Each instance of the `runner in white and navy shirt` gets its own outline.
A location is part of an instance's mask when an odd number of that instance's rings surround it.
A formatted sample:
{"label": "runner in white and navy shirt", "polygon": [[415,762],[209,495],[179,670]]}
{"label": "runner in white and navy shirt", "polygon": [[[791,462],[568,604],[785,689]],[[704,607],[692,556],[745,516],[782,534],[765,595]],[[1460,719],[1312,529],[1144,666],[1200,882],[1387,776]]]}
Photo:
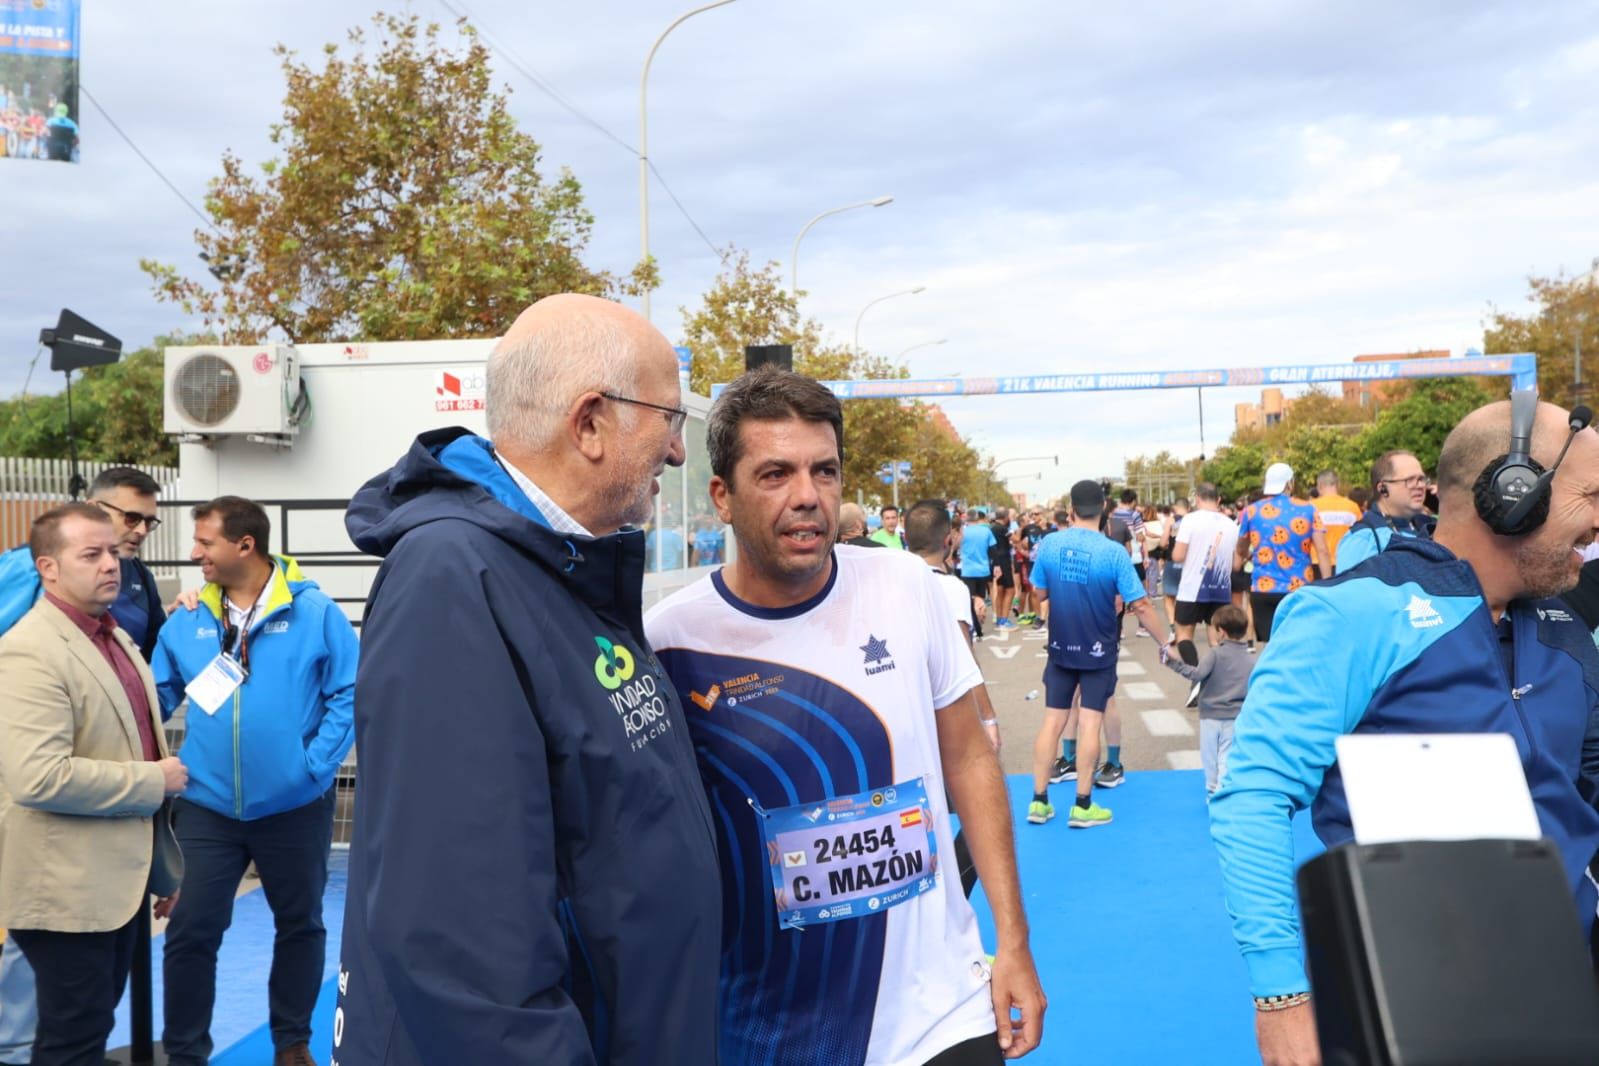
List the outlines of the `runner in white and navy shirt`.
{"label": "runner in white and navy shirt", "polygon": [[[645,619],[649,639],[685,705],[717,836],[725,890],[719,1057],[730,1066],[994,1066],[1037,1045],[1044,1006],[1026,936],[1002,777],[970,693],[981,677],[927,565],[911,554],[834,545],[841,497],[841,408],[826,388],[793,373],[764,367],[737,380],[718,400],[708,420],[712,502],[739,542],[734,562],[658,604]],[[947,790],[962,819],[995,920],[998,949],[990,966],[955,871]]]}

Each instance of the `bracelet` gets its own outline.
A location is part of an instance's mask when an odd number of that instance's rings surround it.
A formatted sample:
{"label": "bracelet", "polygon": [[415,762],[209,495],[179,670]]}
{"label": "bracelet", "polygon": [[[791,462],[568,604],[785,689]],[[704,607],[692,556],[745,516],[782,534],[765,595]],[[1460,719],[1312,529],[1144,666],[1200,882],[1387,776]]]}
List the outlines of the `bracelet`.
{"label": "bracelet", "polygon": [[984,719],[980,718],[979,720],[981,725],[985,727],[990,726],[997,726],[997,718],[988,718]]}
{"label": "bracelet", "polygon": [[1263,997],[1254,997],[1255,1008],[1260,1012],[1273,1012],[1285,1010],[1305,1004],[1310,1002],[1311,994],[1307,991]]}

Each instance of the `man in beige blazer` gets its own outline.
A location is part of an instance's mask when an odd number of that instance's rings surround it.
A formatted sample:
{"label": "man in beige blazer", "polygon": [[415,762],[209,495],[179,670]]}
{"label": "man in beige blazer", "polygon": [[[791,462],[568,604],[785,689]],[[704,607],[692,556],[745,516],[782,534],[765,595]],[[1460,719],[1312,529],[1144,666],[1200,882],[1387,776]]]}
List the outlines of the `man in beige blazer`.
{"label": "man in beige blazer", "polygon": [[173,871],[157,846],[155,816],[166,797],[183,792],[188,772],[166,749],[153,680],[141,656],[107,611],[120,587],[115,530],[104,513],[90,504],[72,503],[54,509],[34,520],[29,543],[45,595],[0,642],[0,848],[0,920],[36,972],[39,1014],[32,1066],[100,1066],[131,961],[135,918],[153,887],[171,893]]}

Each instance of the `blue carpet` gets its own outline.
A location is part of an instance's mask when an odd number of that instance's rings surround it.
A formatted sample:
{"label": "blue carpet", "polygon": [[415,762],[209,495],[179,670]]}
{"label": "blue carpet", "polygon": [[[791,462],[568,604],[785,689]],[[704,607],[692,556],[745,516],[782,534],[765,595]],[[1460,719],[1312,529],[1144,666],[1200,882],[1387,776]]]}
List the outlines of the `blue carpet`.
{"label": "blue carpet", "polygon": [[[1116,812],[1113,825],[1095,830],[1070,830],[1064,821],[1071,785],[1053,787],[1058,819],[1040,828],[1023,823],[1032,783],[1020,776],[1010,778],[1021,876],[1036,963],[1051,1004],[1042,1047],[1023,1061],[1034,1066],[1090,1062],[1108,1064],[1182,1063],[1186,1066],[1234,1066],[1258,1062],[1245,970],[1231,938],[1208,826],[1201,771],[1130,772],[1125,786],[1097,797]],[[242,901],[224,949],[225,991],[219,998],[215,1066],[270,1066],[273,1052],[265,1017],[265,977],[270,958],[271,921],[259,892]],[[323,1064],[329,1061],[337,966],[337,933],[343,912],[344,855],[337,852],[326,904],[330,963],[314,1021],[313,1052]],[[1300,861],[1320,851],[1304,817],[1295,826]],[[980,887],[975,900],[986,943],[993,945],[992,923]]]}

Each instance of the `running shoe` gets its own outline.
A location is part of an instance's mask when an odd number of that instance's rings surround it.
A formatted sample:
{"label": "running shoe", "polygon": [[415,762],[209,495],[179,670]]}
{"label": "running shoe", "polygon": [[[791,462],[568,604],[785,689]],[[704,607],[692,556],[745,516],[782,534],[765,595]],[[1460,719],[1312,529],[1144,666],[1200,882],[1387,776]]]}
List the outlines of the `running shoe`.
{"label": "running shoe", "polygon": [[1030,803],[1026,820],[1031,824],[1042,825],[1055,816],[1055,811],[1052,804],[1036,802]]}
{"label": "running shoe", "polygon": [[1040,617],[1034,620],[1031,624],[1034,630],[1042,630],[1046,628],[1047,624],[1046,620]]}
{"label": "running shoe", "polygon": [[1068,823],[1069,827],[1076,828],[1089,828],[1098,827],[1110,824],[1113,819],[1111,810],[1091,802],[1090,806],[1085,809],[1074,804],[1071,808]]}
{"label": "running shoe", "polygon": [[1058,757],[1054,765],[1049,779],[1051,784],[1057,784],[1067,781],[1076,779],[1077,775],[1074,760],[1068,760],[1063,757]]}
{"label": "running shoe", "polygon": [[1197,708],[1199,699],[1200,689],[1200,683],[1195,682],[1192,687],[1184,706],[1189,709]]}
{"label": "running shoe", "polygon": [[995,629],[1015,629],[1017,624],[1008,618],[1000,618],[995,624]]}
{"label": "running shoe", "polygon": [[1095,778],[1095,786],[1103,788],[1117,788],[1125,782],[1125,771],[1123,766],[1119,764],[1106,764],[1100,768]]}

